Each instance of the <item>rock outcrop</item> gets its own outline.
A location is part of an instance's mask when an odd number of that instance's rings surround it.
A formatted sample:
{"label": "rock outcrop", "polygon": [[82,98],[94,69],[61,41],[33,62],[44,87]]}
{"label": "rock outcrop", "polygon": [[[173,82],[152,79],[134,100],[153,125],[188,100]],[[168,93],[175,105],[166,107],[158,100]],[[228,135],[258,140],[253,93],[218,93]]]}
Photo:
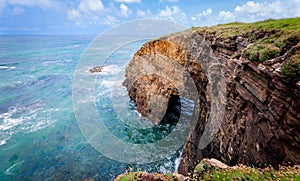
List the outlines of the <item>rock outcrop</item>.
{"label": "rock outcrop", "polygon": [[299,166],[289,167],[285,167],[281,166],[278,170],[274,170],[274,168],[269,167],[263,168],[265,169],[247,167],[247,166],[241,164],[231,167],[215,159],[208,159],[204,158],[194,169],[192,174],[189,174],[189,176],[184,176],[180,174],[176,173],[168,173],[164,175],[157,173],[137,172],[127,171],[126,173],[122,174],[115,178],[115,181],[125,180],[128,181],[169,181],[171,180],[184,181],[213,180],[299,180],[300,176],[300,170]]}
{"label": "rock outcrop", "polygon": [[[248,25],[251,29],[239,33],[239,29],[230,30],[230,35],[224,35],[230,25],[225,25],[217,30],[212,29],[196,29],[175,34],[148,42],[137,52],[127,67],[125,85],[128,89],[130,97],[135,101],[139,111],[144,117],[155,111],[155,116],[149,117],[159,124],[159,120],[171,96],[186,96],[191,99],[196,95],[184,91],[188,87],[183,83],[187,72],[195,84],[199,105],[197,115],[197,120],[185,144],[179,169],[179,173],[186,174],[190,173],[198,162],[206,157],[211,158],[216,158],[229,165],[244,164],[259,167],[271,165],[276,168],[280,165],[300,164],[300,91],[299,66],[294,59],[300,56],[300,37],[296,34],[290,41],[283,38],[282,42],[287,42],[279,48],[272,47],[274,43],[260,45],[269,48],[266,54],[261,50],[257,51],[253,46],[266,41],[282,31],[278,29],[265,29]],[[215,119],[221,119],[217,122],[217,131],[203,147],[201,140],[207,124],[214,123]],[[272,53],[274,48],[278,52]],[[221,36],[218,31],[223,31]]]}

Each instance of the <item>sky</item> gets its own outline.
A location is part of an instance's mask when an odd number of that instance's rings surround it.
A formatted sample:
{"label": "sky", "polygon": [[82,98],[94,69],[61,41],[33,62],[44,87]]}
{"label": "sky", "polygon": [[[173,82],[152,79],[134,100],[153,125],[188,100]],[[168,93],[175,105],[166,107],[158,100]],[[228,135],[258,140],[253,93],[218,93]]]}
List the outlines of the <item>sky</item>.
{"label": "sky", "polygon": [[254,1],[244,0],[153,0],[58,0],[0,0],[0,34],[4,35],[15,34],[99,34],[119,24],[134,20],[147,18],[160,19],[173,21],[189,27],[196,26],[209,26],[236,21],[243,22],[251,22],[268,19],[277,19],[291,17],[300,17],[300,0],[258,0]]}

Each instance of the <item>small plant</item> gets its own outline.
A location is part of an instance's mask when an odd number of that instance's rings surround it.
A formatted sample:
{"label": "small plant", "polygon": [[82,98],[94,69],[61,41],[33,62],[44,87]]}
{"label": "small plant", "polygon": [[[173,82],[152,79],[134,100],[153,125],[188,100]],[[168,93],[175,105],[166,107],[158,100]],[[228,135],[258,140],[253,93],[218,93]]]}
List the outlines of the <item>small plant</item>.
{"label": "small plant", "polygon": [[276,47],[275,45],[271,44],[256,43],[250,45],[243,51],[243,55],[251,61],[258,61],[263,62],[270,59],[274,58],[280,55],[280,48]]}
{"label": "small plant", "polygon": [[289,64],[290,63],[286,64],[283,64],[282,67],[282,71],[284,75],[291,77],[295,77],[297,74],[299,70],[299,65],[293,64]]}

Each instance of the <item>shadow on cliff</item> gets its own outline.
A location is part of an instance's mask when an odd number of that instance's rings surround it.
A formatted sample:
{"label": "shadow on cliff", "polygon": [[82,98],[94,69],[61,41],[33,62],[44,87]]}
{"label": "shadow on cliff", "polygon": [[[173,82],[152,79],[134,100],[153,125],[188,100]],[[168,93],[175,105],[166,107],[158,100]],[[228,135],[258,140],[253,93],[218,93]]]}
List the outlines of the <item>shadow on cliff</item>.
{"label": "shadow on cliff", "polygon": [[[169,134],[172,132],[172,131],[176,126],[180,118],[181,108],[182,102],[181,104],[180,96],[176,95],[171,95],[171,96],[168,102],[168,106],[167,107],[166,112],[159,125],[156,125],[150,128],[140,129],[133,129],[139,133],[139,136],[135,137],[131,137],[131,139],[127,141],[137,144],[142,144],[153,143],[158,141],[164,138]],[[128,134],[132,134],[129,128],[127,131]],[[148,121],[152,121],[150,120],[145,120]]]}

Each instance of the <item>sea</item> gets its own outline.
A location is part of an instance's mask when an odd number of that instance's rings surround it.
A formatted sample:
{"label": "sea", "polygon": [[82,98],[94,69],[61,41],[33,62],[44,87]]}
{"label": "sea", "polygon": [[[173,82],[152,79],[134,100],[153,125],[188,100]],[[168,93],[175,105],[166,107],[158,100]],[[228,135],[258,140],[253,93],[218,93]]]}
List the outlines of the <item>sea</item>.
{"label": "sea", "polygon": [[[102,180],[112,180],[118,175],[123,173],[127,170],[141,170],[151,172],[167,173],[176,171],[182,149],[179,149],[172,154],[154,162],[138,164],[123,162],[107,156],[97,149],[84,135],[74,112],[73,94],[72,90],[74,83],[75,73],[82,56],[96,36],[88,35],[49,35],[41,36],[23,35],[21,36],[0,36],[0,180],[83,180],[87,179]],[[111,124],[110,131],[129,142],[140,144],[147,142],[152,142],[163,137],[160,133],[168,134],[168,129],[172,129],[172,125],[166,125],[143,132],[135,131],[135,127],[126,126],[126,122],[118,124],[121,114],[116,116],[113,112],[117,109],[110,98],[113,93],[110,88],[118,70],[124,69],[134,54],[147,40],[139,40],[122,47],[113,53],[104,64],[102,71],[90,76],[95,76],[95,90],[99,90],[95,95],[95,105],[101,117]],[[135,120],[139,115],[128,96],[125,87],[120,91],[130,105],[125,118],[130,121],[131,115]],[[90,74],[87,68],[84,73]],[[118,151],[111,147],[112,152]],[[119,83],[122,84],[122,75]],[[138,159],[143,159],[143,154]],[[108,144],[102,141],[103,145]],[[145,118],[140,118],[143,122]]]}

